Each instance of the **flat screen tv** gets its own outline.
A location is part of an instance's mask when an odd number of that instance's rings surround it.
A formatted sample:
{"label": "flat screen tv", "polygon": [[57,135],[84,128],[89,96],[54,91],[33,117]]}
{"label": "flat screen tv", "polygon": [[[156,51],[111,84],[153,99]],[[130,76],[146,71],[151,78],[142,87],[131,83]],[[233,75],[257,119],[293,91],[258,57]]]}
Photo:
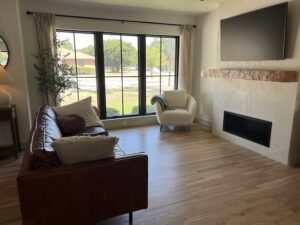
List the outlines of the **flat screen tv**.
{"label": "flat screen tv", "polygon": [[281,60],[285,58],[285,53],[286,31],[287,23],[288,3],[284,3],[277,5],[240,15],[233,17],[221,20],[221,61],[248,61],[271,60]]}

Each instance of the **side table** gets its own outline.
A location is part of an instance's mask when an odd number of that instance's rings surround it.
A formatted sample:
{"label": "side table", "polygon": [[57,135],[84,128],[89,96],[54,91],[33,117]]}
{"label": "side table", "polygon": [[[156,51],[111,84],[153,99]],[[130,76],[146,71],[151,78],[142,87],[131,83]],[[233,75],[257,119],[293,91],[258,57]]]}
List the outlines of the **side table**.
{"label": "side table", "polygon": [[18,128],[17,121],[16,107],[15,105],[11,105],[11,107],[5,108],[0,108],[0,122],[10,122],[11,132],[13,142],[13,146],[9,146],[4,148],[13,147],[13,153],[16,159],[18,159],[18,153],[20,150],[20,145]]}

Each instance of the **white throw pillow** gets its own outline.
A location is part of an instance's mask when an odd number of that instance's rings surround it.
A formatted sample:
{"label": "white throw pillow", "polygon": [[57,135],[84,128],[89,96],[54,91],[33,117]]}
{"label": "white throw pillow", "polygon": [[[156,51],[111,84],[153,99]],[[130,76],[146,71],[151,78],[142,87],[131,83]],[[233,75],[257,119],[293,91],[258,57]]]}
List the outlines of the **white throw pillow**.
{"label": "white throw pillow", "polygon": [[69,164],[82,162],[93,161],[106,158],[111,158],[115,156],[114,149],[119,140],[117,137],[107,136],[103,136],[99,135],[94,137],[88,136],[77,136],[65,137],[55,140],[52,145],[56,153],[62,164]]}
{"label": "white throw pillow", "polygon": [[186,109],[187,105],[188,95],[186,90],[173,90],[171,91],[165,91],[164,90],[163,95],[167,102],[171,107],[177,108]]}
{"label": "white throw pillow", "polygon": [[81,117],[85,120],[86,126],[86,127],[97,126],[104,126],[101,120],[100,120],[91,103],[93,98],[89,97],[68,105],[56,107],[53,107],[53,110],[59,115],[66,115],[73,114],[77,115]]}

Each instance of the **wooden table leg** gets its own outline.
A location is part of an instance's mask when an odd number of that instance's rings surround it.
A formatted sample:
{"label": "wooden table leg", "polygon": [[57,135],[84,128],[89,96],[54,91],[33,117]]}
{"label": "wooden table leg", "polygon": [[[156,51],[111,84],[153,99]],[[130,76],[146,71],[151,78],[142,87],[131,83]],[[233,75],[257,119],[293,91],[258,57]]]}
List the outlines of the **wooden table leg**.
{"label": "wooden table leg", "polygon": [[16,159],[18,159],[19,143],[18,139],[17,130],[15,118],[14,119],[12,114],[11,117],[11,130],[13,142],[15,154],[14,154]]}

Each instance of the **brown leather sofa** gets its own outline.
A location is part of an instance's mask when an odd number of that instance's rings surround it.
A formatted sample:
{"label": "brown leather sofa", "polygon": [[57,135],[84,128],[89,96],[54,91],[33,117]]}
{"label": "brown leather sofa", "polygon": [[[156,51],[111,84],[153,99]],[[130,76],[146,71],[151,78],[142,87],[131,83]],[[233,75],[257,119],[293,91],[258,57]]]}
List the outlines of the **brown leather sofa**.
{"label": "brown leather sofa", "polygon": [[36,120],[31,132],[28,144],[25,150],[23,162],[17,179],[19,192],[21,211],[24,225],[91,225],[100,220],[111,217],[132,212],[142,209],[146,209],[148,205],[148,156],[142,153],[89,162],[70,165],[61,165],[54,151],[51,146],[52,141],[60,136],[59,128],[56,123],[56,115],[50,107],[41,107],[37,113]]}

